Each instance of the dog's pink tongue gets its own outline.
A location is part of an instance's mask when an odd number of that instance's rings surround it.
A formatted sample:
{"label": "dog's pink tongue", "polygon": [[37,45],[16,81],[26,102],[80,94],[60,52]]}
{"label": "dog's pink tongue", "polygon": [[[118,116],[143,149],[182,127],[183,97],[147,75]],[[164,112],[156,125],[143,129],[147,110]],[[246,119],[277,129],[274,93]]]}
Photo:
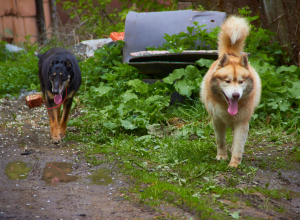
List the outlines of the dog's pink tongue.
{"label": "dog's pink tongue", "polygon": [[58,94],[54,96],[54,101],[56,104],[60,104],[62,101],[62,95],[60,94]]}
{"label": "dog's pink tongue", "polygon": [[228,112],[232,115],[233,115],[237,114],[238,110],[238,104],[236,100],[233,100],[229,99],[229,105]]}

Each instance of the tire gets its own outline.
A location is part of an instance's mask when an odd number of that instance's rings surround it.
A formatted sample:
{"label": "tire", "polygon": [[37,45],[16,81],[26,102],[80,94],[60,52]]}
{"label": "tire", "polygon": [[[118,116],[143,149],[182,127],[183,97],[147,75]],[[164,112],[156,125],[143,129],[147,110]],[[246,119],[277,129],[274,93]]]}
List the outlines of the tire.
{"label": "tire", "polygon": [[170,106],[173,105],[177,103],[184,103],[186,101],[186,97],[181,95],[177,92],[173,92],[171,95],[170,104]]}

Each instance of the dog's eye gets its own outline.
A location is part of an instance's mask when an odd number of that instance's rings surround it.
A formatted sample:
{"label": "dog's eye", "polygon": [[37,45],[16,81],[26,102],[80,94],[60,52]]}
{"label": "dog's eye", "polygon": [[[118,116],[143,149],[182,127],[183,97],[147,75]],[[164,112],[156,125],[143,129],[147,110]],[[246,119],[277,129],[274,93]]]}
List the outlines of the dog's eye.
{"label": "dog's eye", "polygon": [[51,75],[51,79],[54,79],[55,77],[55,75]]}
{"label": "dog's eye", "polygon": [[237,82],[240,84],[241,84],[244,82],[242,81]]}
{"label": "dog's eye", "polygon": [[229,80],[225,80],[226,83],[230,83],[232,81]]}

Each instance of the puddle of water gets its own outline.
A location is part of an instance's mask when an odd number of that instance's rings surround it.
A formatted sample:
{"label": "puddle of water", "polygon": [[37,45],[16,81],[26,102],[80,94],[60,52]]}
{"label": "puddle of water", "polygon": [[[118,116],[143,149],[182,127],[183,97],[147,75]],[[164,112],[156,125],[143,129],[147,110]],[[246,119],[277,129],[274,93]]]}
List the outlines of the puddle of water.
{"label": "puddle of water", "polygon": [[50,163],[46,163],[46,165],[42,174],[42,176],[41,180],[46,182],[46,184],[51,184],[49,185],[57,186],[58,183],[67,183],[76,181],[79,178],[76,176],[68,175],[73,171],[71,163],[63,162],[48,162]]}
{"label": "puddle of water", "polygon": [[278,189],[278,192],[283,194],[286,195],[287,195],[287,192],[289,194],[289,198],[292,198],[290,199],[295,198],[300,198],[300,192],[288,190],[286,189]]}
{"label": "puddle of water", "polygon": [[26,163],[22,161],[13,161],[8,163],[5,168],[5,175],[7,175],[9,179],[16,180],[22,179],[26,179],[28,175],[28,172],[32,169],[29,167],[27,167]]}
{"label": "puddle of water", "polygon": [[113,183],[113,180],[111,176],[110,175],[109,169],[101,168],[97,170],[90,176],[91,182],[93,184],[99,185],[103,185],[107,186],[108,184]]}

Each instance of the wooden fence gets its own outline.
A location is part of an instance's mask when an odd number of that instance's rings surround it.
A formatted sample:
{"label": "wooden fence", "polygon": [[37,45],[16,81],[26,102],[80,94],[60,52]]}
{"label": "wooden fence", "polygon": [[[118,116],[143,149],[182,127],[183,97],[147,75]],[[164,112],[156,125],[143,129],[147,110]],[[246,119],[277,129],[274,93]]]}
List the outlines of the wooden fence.
{"label": "wooden fence", "polygon": [[[0,36],[1,40],[4,40],[10,43],[19,44],[22,42],[26,41],[25,37],[30,35],[29,39],[32,44],[37,41],[39,35],[37,23],[37,17],[36,4],[35,0],[0,0]],[[43,1],[43,5],[45,20],[45,25],[46,29],[50,29],[51,21],[50,0],[39,0]]]}

